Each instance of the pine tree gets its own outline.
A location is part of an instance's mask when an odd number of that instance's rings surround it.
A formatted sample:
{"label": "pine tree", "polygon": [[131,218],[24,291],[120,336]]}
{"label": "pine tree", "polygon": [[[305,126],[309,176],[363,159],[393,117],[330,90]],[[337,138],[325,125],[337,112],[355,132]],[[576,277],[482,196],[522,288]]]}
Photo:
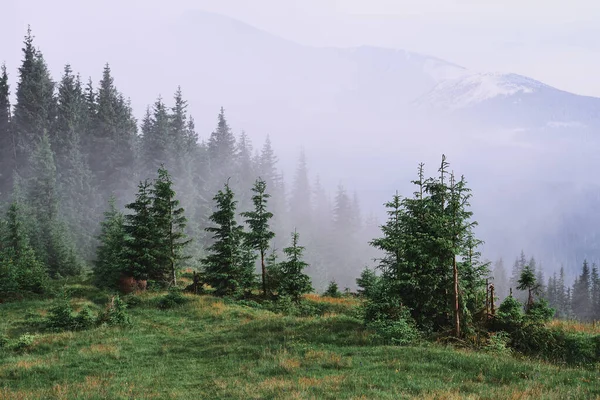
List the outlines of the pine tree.
{"label": "pine tree", "polygon": [[53,122],[55,110],[54,85],[42,54],[34,46],[30,28],[29,27],[24,42],[23,59],[19,72],[19,80],[16,93],[16,103],[14,109],[13,127],[15,138],[17,168],[22,177],[30,177],[29,159],[42,135],[50,130]]}
{"label": "pine tree", "polygon": [[269,222],[273,215],[267,208],[268,200],[271,196],[266,191],[266,182],[258,178],[252,190],[254,194],[252,198],[255,210],[241,213],[250,230],[246,235],[246,241],[253,249],[259,252],[261,265],[262,281],[263,295],[267,297],[267,274],[265,260],[266,252],[268,251],[270,241],[275,237],[275,233],[271,231]]}
{"label": "pine tree", "polygon": [[59,198],[57,192],[57,186],[56,167],[53,154],[48,136],[44,134],[31,158],[31,169],[32,177],[29,181],[28,204],[35,221],[34,231],[32,235],[35,252],[46,266],[51,277],[75,275],[81,271],[82,265],[68,236],[65,227],[58,214],[59,206]]}
{"label": "pine tree", "polygon": [[98,217],[97,212],[98,207],[96,193],[92,185],[92,176],[82,151],[81,134],[86,128],[87,118],[87,111],[82,87],[79,78],[74,76],[68,64],[58,88],[57,115],[50,139],[56,161],[57,171],[57,184],[60,200],[60,213],[73,236],[76,244],[82,254],[91,257],[95,231]]}
{"label": "pine tree", "polygon": [[590,315],[591,319],[596,321],[600,319],[600,276],[597,265],[593,263],[591,274],[591,311]]}
{"label": "pine tree", "polygon": [[250,139],[243,131],[236,144],[237,150],[236,156],[237,164],[237,170],[235,175],[236,179],[236,186],[242,194],[239,198],[240,204],[240,208],[243,210],[248,210],[252,208],[252,197],[247,194],[253,186],[256,175],[256,170],[254,162],[252,158],[252,144]]}
{"label": "pine tree", "polygon": [[392,200],[384,205],[387,209],[388,220],[385,225],[381,226],[381,230],[383,235],[381,238],[373,239],[370,244],[384,253],[383,257],[379,259],[379,263],[378,267],[388,279],[395,280],[401,280],[401,265],[403,261],[403,253],[402,246],[403,232],[401,223],[401,219],[403,215],[401,196],[397,193],[393,196]]}
{"label": "pine tree", "polygon": [[189,245],[192,240],[187,238],[185,231],[187,220],[173,189],[173,183],[167,170],[162,165],[158,172],[158,179],[154,182],[154,186],[151,191],[152,197],[152,211],[154,215],[154,219],[159,235],[159,247],[156,251],[155,262],[157,271],[161,274],[154,279],[165,281],[170,281],[173,285],[177,286],[177,272],[181,267],[182,263],[191,257],[184,255],[184,248]]}
{"label": "pine tree", "polygon": [[307,164],[305,152],[301,151],[294,179],[293,187],[291,195],[290,204],[291,215],[295,222],[295,225],[304,230],[309,228],[311,221],[311,191],[309,182]]}
{"label": "pine tree", "polygon": [[572,291],[572,308],[574,313],[580,320],[587,321],[591,319],[592,310],[591,293],[591,281],[590,268],[587,260],[584,260],[581,274],[575,282]]}
{"label": "pine tree", "polygon": [[144,163],[142,171],[143,176],[148,176],[153,173],[162,165],[167,165],[171,167],[172,154],[170,149],[173,145],[171,143],[171,123],[167,108],[160,96],[156,101],[153,108],[151,115],[148,110],[142,126],[141,151],[142,153],[141,161]]}
{"label": "pine tree", "polygon": [[13,184],[13,175],[15,167],[15,150],[10,122],[11,117],[10,92],[6,67],[3,63],[0,69],[0,202],[8,200]]}
{"label": "pine tree", "polygon": [[203,259],[205,282],[215,289],[216,295],[225,295],[243,292],[252,286],[252,282],[248,282],[247,264],[241,262],[242,254],[243,227],[235,221],[237,201],[234,200],[234,194],[227,182],[223,190],[219,190],[214,199],[216,206],[216,210],[209,218],[216,226],[206,228],[207,232],[213,233],[214,242],[208,249],[209,255]]}
{"label": "pine tree", "polygon": [[524,251],[522,250],[519,257],[515,261],[512,271],[510,279],[510,286],[513,290],[513,296],[518,300],[523,302],[527,301],[527,293],[524,291],[518,290],[519,283],[518,282],[520,278],[521,274],[527,263],[526,257]]}
{"label": "pine tree", "polygon": [[302,272],[308,265],[302,258],[304,248],[298,244],[299,239],[299,235],[295,230],[292,234],[292,241],[291,246],[283,249],[284,253],[287,257],[287,261],[282,262],[280,265],[282,276],[279,291],[279,295],[290,296],[294,301],[299,301],[302,295],[310,292],[312,289],[310,278]]}
{"label": "pine tree", "polygon": [[534,304],[534,299],[533,295],[539,286],[536,280],[535,274],[533,269],[528,265],[523,268],[520,278],[519,277],[517,289],[525,291],[526,289],[528,293],[528,297],[525,309],[528,312]]}
{"label": "pine tree", "polygon": [[[116,89],[109,65],[107,64],[104,69],[102,78],[95,99],[95,114],[90,116],[91,130],[93,137],[89,142],[90,146],[86,151],[91,169],[94,175],[96,186],[101,189],[105,202],[113,194],[118,201],[126,198],[133,183],[135,159],[134,148],[136,136],[136,122],[132,115],[131,106]],[[87,100],[88,108],[93,107]]]}
{"label": "pine tree", "polygon": [[236,141],[227,121],[225,115],[224,109],[221,108],[218,118],[217,126],[210,136],[208,143],[208,154],[213,175],[213,183],[219,186],[233,174],[234,170],[236,155]]}
{"label": "pine tree", "polygon": [[137,280],[145,280],[158,275],[156,272],[156,249],[161,245],[160,240],[160,235],[152,208],[151,184],[146,180],[139,183],[138,190],[135,201],[124,206],[133,213],[125,215],[125,224],[124,228],[126,235],[126,239],[124,243],[124,251],[128,264],[124,274],[127,277],[132,277]]}
{"label": "pine tree", "polygon": [[10,288],[20,291],[26,291],[40,294],[44,292],[47,288],[48,275],[45,267],[36,256],[34,251],[30,244],[25,221],[25,216],[21,205],[16,202],[12,202],[7,212],[5,227],[3,231],[3,236],[0,241],[2,245],[0,248],[0,264],[4,273],[2,281],[4,291]]}
{"label": "pine tree", "polygon": [[119,212],[116,207],[115,198],[109,199],[109,206],[108,210],[104,212],[104,219],[101,223],[101,232],[98,239],[100,243],[97,249],[94,272],[94,279],[97,286],[102,287],[117,288],[122,274],[127,270],[128,262],[125,255],[125,250],[124,243],[126,242],[125,221],[123,213]]}

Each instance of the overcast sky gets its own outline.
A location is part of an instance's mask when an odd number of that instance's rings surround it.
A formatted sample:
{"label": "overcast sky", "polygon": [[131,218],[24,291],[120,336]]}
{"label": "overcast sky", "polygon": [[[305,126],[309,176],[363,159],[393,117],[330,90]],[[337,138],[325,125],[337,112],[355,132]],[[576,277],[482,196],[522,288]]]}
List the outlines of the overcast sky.
{"label": "overcast sky", "polygon": [[[433,55],[475,70],[513,72],[527,75],[562,89],[581,94],[600,96],[600,80],[596,79],[596,71],[600,70],[600,45],[597,40],[599,33],[600,9],[593,0],[500,0],[301,0],[106,0],[93,2],[76,0],[2,0],[2,9],[8,16],[0,26],[0,60],[7,60],[11,68],[19,54],[20,42],[27,24],[31,24],[45,53],[73,51],[72,44],[83,45],[87,34],[113,35],[125,28],[135,30],[137,24],[179,17],[188,10],[197,9],[228,15],[280,36],[300,43],[321,46],[353,46],[365,44],[406,49]],[[53,41],[59,32],[71,31],[75,26],[82,32],[70,43]]]}

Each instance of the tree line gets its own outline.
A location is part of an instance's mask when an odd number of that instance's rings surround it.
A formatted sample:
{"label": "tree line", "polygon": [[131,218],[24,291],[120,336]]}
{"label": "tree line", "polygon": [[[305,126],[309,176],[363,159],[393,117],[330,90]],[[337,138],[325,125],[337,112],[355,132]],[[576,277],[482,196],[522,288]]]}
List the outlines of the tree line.
{"label": "tree line", "polygon": [[[29,29],[23,43],[23,55],[14,92],[15,103],[11,104],[9,73],[4,65],[0,68],[0,211],[3,215],[1,249],[5,260],[16,263],[10,252],[20,252],[8,238],[10,229],[18,230],[23,238],[19,245],[26,244],[51,279],[75,275],[95,264],[102,217],[112,201],[117,212],[133,202],[137,183],[150,178],[161,165],[168,171],[187,218],[184,234],[195,239],[186,248],[187,255],[197,260],[205,258],[214,238],[204,229],[210,225],[214,205],[212,199],[228,178],[230,188],[239,194],[237,208],[241,213],[253,210],[252,189],[258,176],[265,182],[271,197],[273,249],[280,258],[288,244],[287,234],[296,228],[303,234],[309,273],[318,287],[335,277],[343,286],[352,286],[354,277],[374,254],[367,245],[368,229],[378,226],[374,218],[361,215],[358,198],[340,185],[332,198],[317,176],[309,173],[306,155],[302,152],[290,185],[277,167],[278,159],[269,136],[261,148],[255,150],[247,134],[234,135],[222,107],[214,130],[205,140],[198,134],[181,89],[177,89],[169,106],[161,96],[149,107],[141,121],[136,121],[129,99],[117,89],[109,64],[105,66],[97,86],[91,79],[85,81],[67,64],[58,83],[53,80],[42,52],[35,46],[33,34]],[[237,213],[236,220],[240,223],[244,217]]]}

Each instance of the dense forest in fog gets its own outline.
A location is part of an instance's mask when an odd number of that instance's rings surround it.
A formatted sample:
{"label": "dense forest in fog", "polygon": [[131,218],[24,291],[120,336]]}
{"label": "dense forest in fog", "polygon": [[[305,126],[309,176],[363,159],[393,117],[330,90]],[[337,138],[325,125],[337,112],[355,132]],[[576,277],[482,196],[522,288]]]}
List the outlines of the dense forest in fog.
{"label": "dense forest in fog", "polygon": [[192,266],[202,257],[211,240],[205,229],[214,206],[213,197],[228,179],[238,201],[238,212],[250,211],[253,184],[258,177],[265,180],[273,214],[272,229],[277,234],[271,246],[279,252],[289,244],[289,232],[297,229],[307,250],[308,271],[319,290],[334,278],[342,288],[355,288],[354,279],[376,254],[366,243],[378,232],[375,218],[361,214],[359,198],[341,184],[336,188],[324,188],[314,170],[310,171],[309,156],[299,149],[295,175],[285,178],[278,167],[278,158],[269,138],[263,143],[254,145],[243,131],[235,133],[228,124],[225,109],[215,110],[215,130],[211,133],[196,133],[193,117],[188,113],[183,89],[177,87],[172,99],[157,98],[148,108],[142,121],[136,121],[127,96],[119,91],[107,63],[98,83],[83,79],[67,64],[59,81],[55,82],[50,74],[42,53],[35,45],[33,35],[29,31],[24,42],[22,63],[17,73],[18,81],[12,88],[16,101],[11,105],[10,73],[3,67],[0,80],[0,200],[4,212],[16,198],[25,206],[26,222],[32,234],[32,245],[53,275],[68,275],[93,262],[102,218],[113,195],[119,210],[132,201],[139,181],[154,177],[159,166],[164,165],[171,175],[188,220],[186,233],[195,239],[189,248]]}

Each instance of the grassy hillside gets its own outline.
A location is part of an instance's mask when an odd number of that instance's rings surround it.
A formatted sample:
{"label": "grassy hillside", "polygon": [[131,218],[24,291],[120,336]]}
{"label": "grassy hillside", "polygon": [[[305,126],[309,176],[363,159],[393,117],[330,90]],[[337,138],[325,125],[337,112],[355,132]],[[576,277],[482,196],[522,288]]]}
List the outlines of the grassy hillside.
{"label": "grassy hillside", "polygon": [[[128,310],[133,324],[129,327],[102,327],[80,332],[49,333],[35,330],[36,324],[53,304],[50,300],[0,304],[0,329],[9,339],[9,344],[0,350],[0,399],[129,399],[133,398],[202,399],[386,399],[419,398],[423,399],[488,398],[537,399],[600,398],[600,371],[562,367],[519,359],[507,354],[486,354],[432,345],[420,347],[392,347],[373,344],[371,335],[352,314],[356,301],[349,299],[326,299],[310,296],[311,303],[332,302],[343,313],[327,313],[319,317],[292,317],[225,301],[208,296],[187,296],[188,303],[169,310],[160,310],[157,306],[161,294],[148,293],[141,296],[138,304]],[[73,299],[76,309],[87,303],[99,313],[106,296],[86,286],[77,291],[87,295]],[[27,331],[35,336],[31,345],[19,350],[13,344]]]}

